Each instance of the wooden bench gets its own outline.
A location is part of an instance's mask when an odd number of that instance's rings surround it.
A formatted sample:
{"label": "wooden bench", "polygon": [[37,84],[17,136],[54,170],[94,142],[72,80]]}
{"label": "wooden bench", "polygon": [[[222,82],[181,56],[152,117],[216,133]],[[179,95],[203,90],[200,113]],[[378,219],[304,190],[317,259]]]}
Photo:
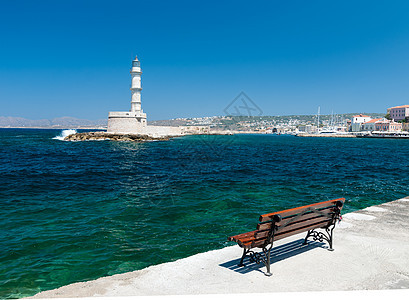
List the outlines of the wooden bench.
{"label": "wooden bench", "polygon": [[[266,275],[271,277],[270,266],[270,256],[273,245],[273,242],[299,233],[307,232],[303,245],[307,245],[307,239],[311,237],[315,241],[323,242],[325,240],[329,245],[328,250],[333,251],[333,231],[337,222],[341,217],[341,211],[346,198],[341,198],[299,207],[268,214],[261,215],[256,230],[229,237],[227,240],[237,242],[239,246],[243,248],[243,254],[240,261],[239,266],[244,266],[243,261],[248,254],[251,260],[249,261],[258,263],[263,262],[267,269]],[[261,248],[263,252],[253,252],[252,248]],[[321,228],[325,230],[324,232],[316,230]]]}

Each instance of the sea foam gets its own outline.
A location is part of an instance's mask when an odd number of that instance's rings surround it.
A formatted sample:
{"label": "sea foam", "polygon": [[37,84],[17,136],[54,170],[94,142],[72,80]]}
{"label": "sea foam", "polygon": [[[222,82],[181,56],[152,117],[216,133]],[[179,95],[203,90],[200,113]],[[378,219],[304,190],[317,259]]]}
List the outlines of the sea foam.
{"label": "sea foam", "polygon": [[54,137],[53,139],[55,139],[63,141],[65,137],[69,136],[69,135],[77,133],[77,130],[73,129],[65,129],[67,130],[62,130],[62,133],[61,131],[60,135]]}

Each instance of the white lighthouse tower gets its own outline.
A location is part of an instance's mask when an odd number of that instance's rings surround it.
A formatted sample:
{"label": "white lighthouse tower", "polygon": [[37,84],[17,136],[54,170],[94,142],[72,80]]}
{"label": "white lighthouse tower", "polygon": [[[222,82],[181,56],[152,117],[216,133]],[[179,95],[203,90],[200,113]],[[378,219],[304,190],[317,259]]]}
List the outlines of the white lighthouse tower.
{"label": "white lighthouse tower", "polygon": [[130,72],[132,77],[131,92],[132,90],[131,105],[131,112],[142,112],[141,109],[141,89],[142,91],[141,82],[141,76],[142,72],[140,66],[140,62],[136,56],[135,58],[132,62],[132,67]]}
{"label": "white lighthouse tower", "polygon": [[141,78],[142,70],[141,72],[140,62],[136,56],[132,63],[132,67],[130,71],[132,79],[131,84],[131,108],[129,112],[109,112],[107,132],[114,133],[143,133],[145,128],[147,124],[147,118],[141,107]]}

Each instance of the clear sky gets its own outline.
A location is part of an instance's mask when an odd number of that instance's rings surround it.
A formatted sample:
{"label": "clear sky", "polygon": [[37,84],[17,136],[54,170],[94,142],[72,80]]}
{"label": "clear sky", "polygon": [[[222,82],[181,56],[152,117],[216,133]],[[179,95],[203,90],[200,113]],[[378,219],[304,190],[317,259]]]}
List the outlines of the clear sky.
{"label": "clear sky", "polygon": [[319,105],[322,113],[371,112],[385,112],[387,107],[409,103],[409,1],[236,1],[120,1],[54,1],[14,1],[2,1],[0,11],[0,116],[16,116],[35,119],[69,116],[91,119],[107,118],[108,111],[130,110],[130,73],[131,61],[136,54],[142,63],[142,106],[150,120],[187,117],[222,115],[225,107],[243,90],[266,115],[315,114]]}

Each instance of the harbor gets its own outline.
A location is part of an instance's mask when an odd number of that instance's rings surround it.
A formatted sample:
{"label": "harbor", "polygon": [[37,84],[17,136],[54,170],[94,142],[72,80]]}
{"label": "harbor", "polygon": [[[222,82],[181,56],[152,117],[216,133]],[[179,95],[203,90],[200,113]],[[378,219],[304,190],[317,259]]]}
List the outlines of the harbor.
{"label": "harbor", "polygon": [[340,138],[356,138],[357,136],[353,134],[346,134],[328,133],[329,134],[321,133],[299,133],[295,135],[299,137],[323,137]]}
{"label": "harbor", "polygon": [[367,133],[357,134],[357,136],[355,137],[362,138],[376,138],[395,139],[409,139],[409,132],[370,132],[372,133]]}
{"label": "harbor", "polygon": [[296,136],[301,137],[322,137],[343,138],[367,138],[390,139],[409,139],[409,132],[358,132],[356,133],[300,133],[296,134]]}
{"label": "harbor", "polygon": [[[401,159],[408,156],[408,149],[401,140],[370,139],[301,138],[285,135],[276,136],[265,134],[205,135],[190,135],[157,142],[125,142],[109,141],[65,142],[61,130],[1,130],[3,178],[5,215],[0,224],[8,238],[0,241],[4,253],[0,267],[0,279],[2,283],[2,297],[21,298],[73,284],[141,270],[169,263],[218,249],[231,249],[233,254],[225,262],[239,259],[242,249],[227,241],[227,237],[255,229],[258,215],[341,197],[346,198],[344,214],[353,212],[409,195],[409,188],[403,175],[409,168]],[[335,254],[339,245],[337,226],[334,238]],[[276,272],[273,263],[272,272]]]}

